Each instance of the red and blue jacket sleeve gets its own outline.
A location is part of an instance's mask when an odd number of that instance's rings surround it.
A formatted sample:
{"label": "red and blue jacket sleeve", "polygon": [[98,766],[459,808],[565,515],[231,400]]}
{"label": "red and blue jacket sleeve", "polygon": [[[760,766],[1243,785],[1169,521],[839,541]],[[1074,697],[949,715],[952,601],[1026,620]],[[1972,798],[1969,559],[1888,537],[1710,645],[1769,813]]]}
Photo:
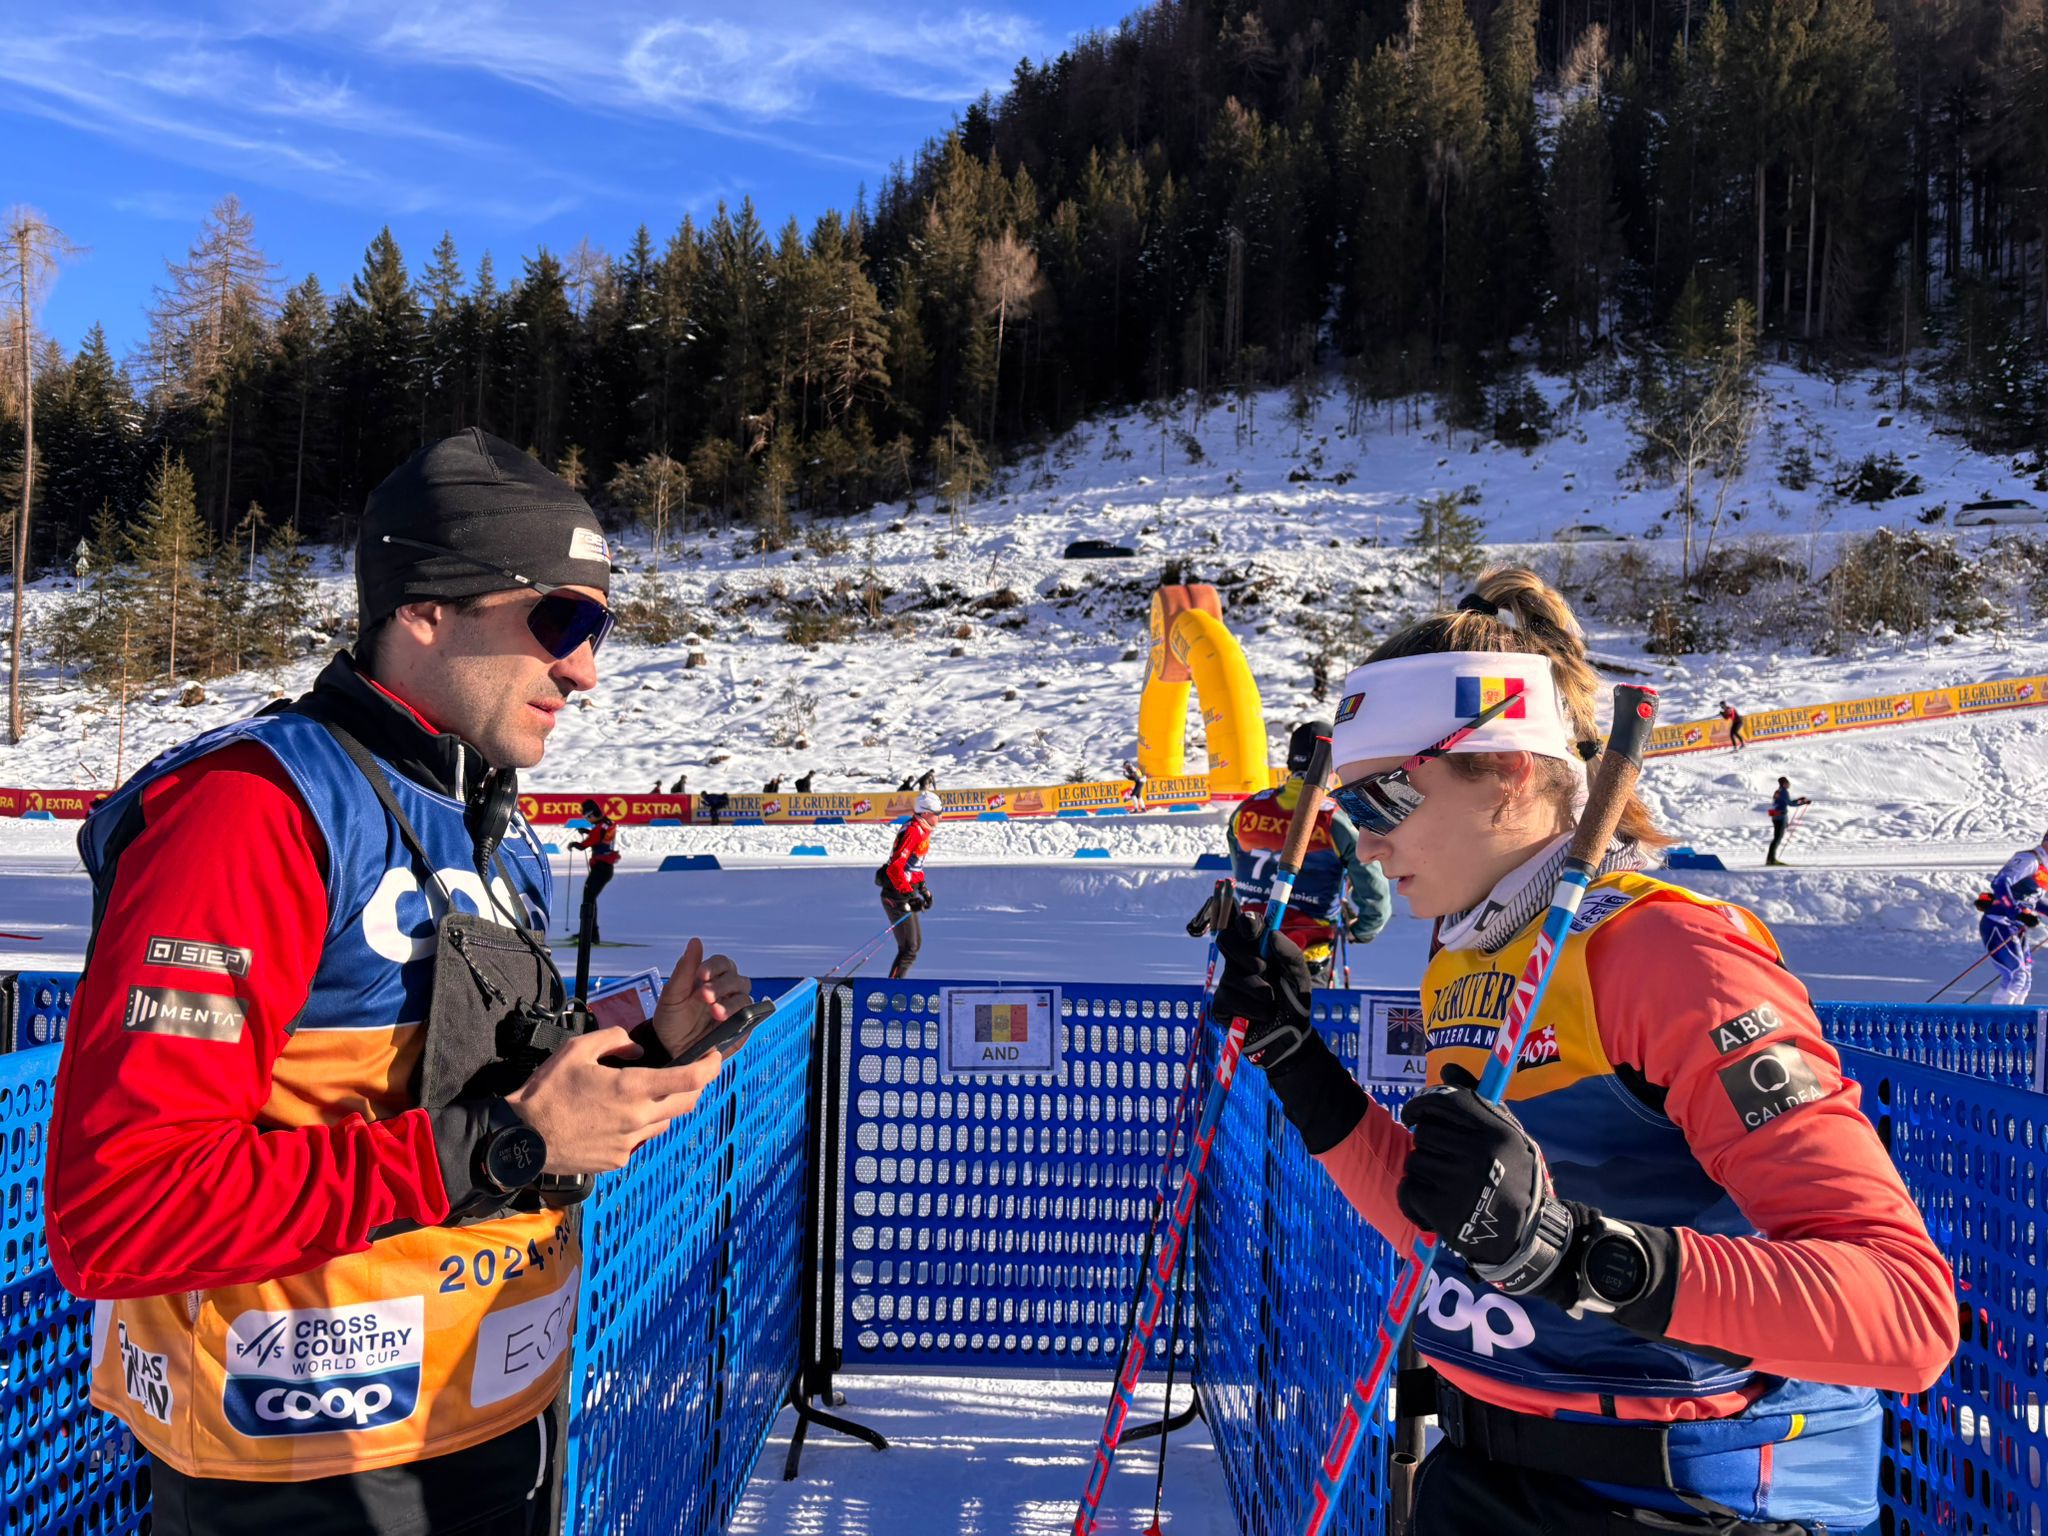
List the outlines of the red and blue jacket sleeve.
{"label": "red and blue jacket sleeve", "polygon": [[369,1246],[380,1227],[439,1223],[450,1207],[428,1114],[418,1108],[374,1123],[354,1114],[333,1125],[266,1127],[274,1063],[286,1047],[320,960],[329,916],[323,840],[306,807],[268,751],[242,743],[167,774],[143,793],[144,825],[120,858],[76,996],[55,1093],[47,1176],[46,1227],[55,1273],[73,1294],[104,1299],[160,1295],[299,1273]]}
{"label": "red and blue jacket sleeve", "polygon": [[1758,1236],[1730,1237],[1679,1229],[1681,1267],[1667,1337],[1747,1358],[1769,1374],[1885,1390],[1920,1391],[1938,1377],[1957,1347],[1959,1320],[1953,1276],[1860,1103],[1860,1087],[1845,1077],[1801,983],[1754,934],[1745,916],[1725,908],[1660,901],[1592,936],[1586,954],[1604,1047],[1611,1061],[1639,1071],[1707,1174],[1730,1195]]}
{"label": "red and blue jacket sleeve", "polygon": [[930,844],[931,830],[913,818],[898,835],[885,870],[891,889],[899,894],[907,894],[916,887],[925,883],[922,859]]}

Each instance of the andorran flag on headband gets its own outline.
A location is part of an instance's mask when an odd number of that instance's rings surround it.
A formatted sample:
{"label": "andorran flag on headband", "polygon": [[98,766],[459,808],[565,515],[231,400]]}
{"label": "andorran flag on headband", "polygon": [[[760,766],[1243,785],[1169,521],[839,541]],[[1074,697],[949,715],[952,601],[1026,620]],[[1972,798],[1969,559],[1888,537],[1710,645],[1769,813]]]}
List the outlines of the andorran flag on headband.
{"label": "andorran flag on headband", "polygon": [[1526,701],[1522,679],[1515,677],[1459,675],[1456,679],[1454,713],[1466,718],[1473,717],[1505,699],[1513,699],[1497,718],[1510,720],[1526,718]]}
{"label": "andorran flag on headband", "polygon": [[1348,675],[1334,721],[1331,762],[1341,781],[1356,776],[1356,765],[1383,759],[1404,759],[1440,740],[1504,699],[1508,707],[1449,750],[1462,753],[1520,751],[1579,762],[1548,658],[1531,653],[1451,652],[1400,657],[1361,666]]}

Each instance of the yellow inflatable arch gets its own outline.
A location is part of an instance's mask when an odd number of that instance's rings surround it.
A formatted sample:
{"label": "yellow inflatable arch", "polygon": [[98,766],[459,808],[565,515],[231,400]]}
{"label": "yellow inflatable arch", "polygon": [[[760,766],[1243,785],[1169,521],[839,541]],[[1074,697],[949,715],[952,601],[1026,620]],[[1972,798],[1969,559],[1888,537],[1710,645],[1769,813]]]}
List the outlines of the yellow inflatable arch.
{"label": "yellow inflatable arch", "polygon": [[1212,793],[1253,794],[1270,787],[1267,737],[1260,696],[1243,651],[1222,621],[1220,600],[1212,586],[1164,586],[1155,593],[1151,607],[1151,652],[1139,710],[1138,768],[1150,778],[1175,778],[1185,774],[1187,705],[1190,684],[1194,685],[1203,716]]}

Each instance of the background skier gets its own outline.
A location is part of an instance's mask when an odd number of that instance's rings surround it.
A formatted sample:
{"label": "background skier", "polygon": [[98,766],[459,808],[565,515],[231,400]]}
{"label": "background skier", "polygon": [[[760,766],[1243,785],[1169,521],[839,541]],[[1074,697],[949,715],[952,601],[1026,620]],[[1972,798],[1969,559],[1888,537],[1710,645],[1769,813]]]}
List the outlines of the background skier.
{"label": "background skier", "polygon": [[892,980],[908,974],[921,949],[920,913],[930,909],[933,897],[922,865],[934,828],[943,814],[943,802],[937,793],[927,789],[917,796],[911,818],[896,837],[889,860],[875,872],[885,913],[896,926],[897,954],[889,973]]}
{"label": "background skier", "polygon": [[[1380,933],[1391,915],[1391,896],[1387,881],[1374,863],[1360,857],[1353,823],[1332,803],[1326,803],[1315,827],[1282,928],[1302,951],[1319,985],[1328,983],[1333,970],[1338,925],[1345,923],[1345,937],[1352,943],[1368,943]],[[1244,910],[1256,917],[1268,900],[1278,857],[1304,786],[1301,775],[1307,770],[1316,740],[1334,729],[1328,721],[1311,721],[1296,727],[1290,737],[1287,758],[1288,777],[1282,784],[1245,800],[1229,819],[1227,836],[1237,897]],[[1354,910],[1347,920],[1342,909],[1347,885]]]}
{"label": "background skier", "polygon": [[1992,1000],[2010,1006],[2024,1005],[2030,996],[2032,971],[2032,937],[2029,931],[2040,923],[2039,909],[2048,893],[2048,834],[2044,834],[2041,844],[2017,853],[1991,878],[1989,895],[1978,898],[1981,938],[2003,979]]}
{"label": "background skier", "polygon": [[600,943],[598,927],[598,897],[613,878],[620,859],[615,822],[604,814],[596,799],[586,799],[581,808],[589,824],[583,838],[569,846],[574,850],[588,852],[588,871],[581,905],[580,930],[588,933],[591,943]]}
{"label": "background skier", "polygon": [[1793,798],[1790,793],[1788,777],[1780,776],[1777,782],[1777,787],[1768,812],[1773,828],[1766,863],[1771,867],[1783,863],[1776,855],[1788,829],[1789,812],[1792,806],[1805,806],[1811,803],[1807,797]]}

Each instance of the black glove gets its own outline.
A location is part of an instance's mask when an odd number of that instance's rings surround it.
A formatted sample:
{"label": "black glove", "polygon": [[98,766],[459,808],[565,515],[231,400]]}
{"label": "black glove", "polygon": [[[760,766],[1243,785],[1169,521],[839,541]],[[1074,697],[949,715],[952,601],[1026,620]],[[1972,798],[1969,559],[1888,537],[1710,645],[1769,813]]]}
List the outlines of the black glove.
{"label": "black glove", "polygon": [[2037,911],[2025,908],[2020,908],[2017,913],[2020,922],[2027,928],[2037,927],[2041,921],[2040,915]]}
{"label": "black glove", "polygon": [[1993,909],[1998,903],[1998,899],[1988,893],[1981,893],[1974,898],[1974,906],[1981,912],[1987,912]]}
{"label": "black glove", "polygon": [[928,883],[921,883],[912,890],[912,902],[918,911],[929,911],[933,903],[932,890]]}
{"label": "black glove", "polygon": [[1515,1257],[1525,1244],[1554,1188],[1542,1153],[1510,1110],[1476,1094],[1477,1080],[1461,1067],[1452,1064],[1445,1069],[1442,1086],[1427,1090],[1404,1105],[1400,1117],[1415,1135],[1396,1197],[1402,1213],[1423,1229],[1439,1234],[1444,1244],[1479,1269],[1491,1269]]}
{"label": "black glove", "polygon": [[[1445,1069],[1443,1084],[1414,1098],[1401,1111],[1415,1136],[1396,1198],[1402,1213],[1466,1260],[1479,1278],[1513,1296],[1536,1296],[1578,1316],[1586,1309],[1609,1315],[1633,1332],[1658,1340],[1666,1335],[1675,1298],[1679,1257],[1674,1229],[1612,1222],[1591,1206],[1556,1198],[1543,1154],[1509,1110],[1478,1097],[1476,1078],[1455,1064]],[[1586,1256],[1596,1239],[1625,1227],[1639,1248],[1640,1295],[1619,1307],[1604,1303],[1585,1281]],[[1696,1344],[1685,1346],[1723,1360],[1735,1358]]]}
{"label": "black glove", "polygon": [[1255,1065],[1272,1070],[1315,1035],[1310,1020],[1310,1001],[1313,985],[1308,964],[1298,946],[1282,934],[1274,934],[1269,952],[1261,954],[1261,921],[1240,912],[1217,935],[1218,948],[1226,963],[1215,994],[1213,1013],[1219,1021],[1247,1019],[1242,1051]]}
{"label": "black glove", "polygon": [[1227,962],[1212,1005],[1215,1019],[1226,1022],[1242,1015],[1248,1022],[1242,1052],[1265,1071],[1267,1082],[1312,1155],[1328,1151],[1343,1141],[1363,1118],[1369,1103],[1367,1095],[1310,1024],[1311,983],[1307,963],[1295,943],[1276,934],[1270,953],[1260,956],[1260,921],[1238,912],[1217,933],[1217,946]]}

